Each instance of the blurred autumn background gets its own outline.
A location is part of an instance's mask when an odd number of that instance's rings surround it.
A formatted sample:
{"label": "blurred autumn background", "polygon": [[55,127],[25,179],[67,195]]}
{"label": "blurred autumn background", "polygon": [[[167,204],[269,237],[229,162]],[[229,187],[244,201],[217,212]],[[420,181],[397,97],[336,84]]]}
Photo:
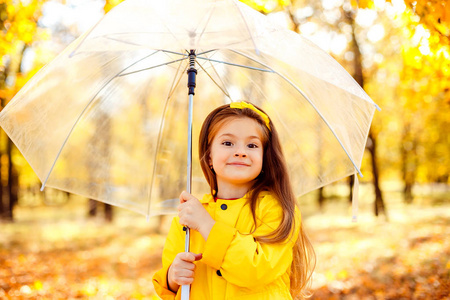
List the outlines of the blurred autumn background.
{"label": "blurred autumn background", "polygon": [[[244,2],[313,41],[339,61],[383,110],[375,114],[362,167],[363,177],[360,181],[358,223],[351,223],[351,178],[320,189],[299,199],[306,228],[317,251],[317,265],[313,280],[314,299],[450,299],[450,52],[450,1],[446,0],[267,0],[249,1]],[[152,275],[160,266],[160,258],[170,215],[153,218],[148,222],[142,216],[74,195],[51,189],[39,192],[40,183],[27,163],[2,130],[0,136],[0,299],[156,299],[151,282]],[[98,21],[102,15],[121,1],[73,0],[0,0],[0,91],[1,107],[5,106],[25,83],[68,44]]]}

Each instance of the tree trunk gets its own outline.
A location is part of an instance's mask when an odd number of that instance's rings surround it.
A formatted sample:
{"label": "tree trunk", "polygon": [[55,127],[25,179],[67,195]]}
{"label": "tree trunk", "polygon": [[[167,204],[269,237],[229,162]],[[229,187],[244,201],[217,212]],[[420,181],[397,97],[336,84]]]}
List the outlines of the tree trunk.
{"label": "tree trunk", "polygon": [[8,159],[8,176],[7,183],[8,183],[6,191],[7,191],[6,195],[7,203],[5,208],[4,218],[9,221],[13,222],[13,212],[14,206],[17,202],[18,198],[17,199],[18,181],[18,175],[14,168],[12,160],[12,148],[13,146],[11,140],[7,137],[7,145],[6,152]]}
{"label": "tree trunk", "polygon": [[[4,165],[3,167],[3,162],[1,159],[1,158],[3,154],[4,153],[0,152],[0,220],[4,218],[3,217],[5,212],[4,196],[4,192],[3,179],[1,175],[1,174],[5,173],[3,171]],[[0,139],[3,139],[3,134],[4,133],[0,132]],[[3,99],[1,99],[1,102],[3,108]]]}
{"label": "tree trunk", "polygon": [[97,204],[98,204],[96,200],[90,199],[89,198],[88,207],[88,217],[90,217],[91,218],[96,216],[97,212]]}
{"label": "tree trunk", "polygon": [[112,222],[113,220],[113,206],[109,204],[105,203],[104,204],[104,216],[106,221],[108,222]]}
{"label": "tree trunk", "polygon": [[321,211],[323,210],[323,206],[325,201],[324,192],[323,194],[324,187],[322,187],[318,189],[317,200],[317,201],[319,205],[319,207]]}
{"label": "tree trunk", "polygon": [[386,219],[388,218],[383,199],[382,194],[379,183],[379,175],[377,163],[376,148],[376,140],[373,135],[372,130],[369,133],[369,140],[367,148],[371,154],[371,158],[373,178],[373,182],[375,194],[375,198],[374,207],[375,215],[378,216],[382,213],[385,215]]}
{"label": "tree trunk", "polygon": [[412,188],[415,181],[417,165],[416,156],[417,141],[413,137],[411,142],[410,128],[410,124],[406,124],[403,131],[402,138],[401,150],[402,164],[402,175],[404,183],[403,196],[404,202],[408,204],[412,203],[413,199]]}
{"label": "tree trunk", "polygon": [[18,203],[19,189],[19,175],[17,169],[13,166],[12,165],[11,172],[11,185],[10,183],[11,188],[10,199],[9,214],[11,217],[11,221],[15,221],[14,220],[13,210],[17,203]]}
{"label": "tree trunk", "polygon": [[[18,201],[19,183],[18,171],[14,168],[12,160],[12,152],[13,144],[9,137],[6,137],[6,154],[8,157],[7,185],[6,190],[6,194],[2,190],[2,206],[3,212],[2,216],[9,221],[13,221],[13,211],[14,207]],[[4,88],[6,81],[9,76],[11,71],[13,77],[22,72],[21,68],[23,57],[28,45],[24,44],[20,52],[20,58],[16,69],[10,70],[14,67],[10,65],[12,64],[7,64],[4,69],[1,73],[1,77],[0,88]],[[6,104],[6,99],[2,99],[1,103],[2,109]]]}
{"label": "tree trunk", "polygon": [[[387,214],[384,203],[381,190],[379,183],[379,174],[377,165],[376,148],[376,140],[371,129],[369,132],[369,139],[367,148],[371,154],[371,160],[373,175],[373,182],[375,193],[375,201],[374,205],[375,215],[378,216],[380,212],[384,213],[387,220]],[[354,55],[354,65],[353,76],[360,86],[364,89],[364,82],[362,62],[362,56],[358,42],[356,38],[354,15],[354,13],[350,12],[346,12],[345,16],[348,22],[352,28],[352,48]],[[352,190],[352,186],[350,186],[350,190]]]}
{"label": "tree trunk", "polygon": [[108,222],[112,222],[113,220],[113,206],[109,204],[105,203],[101,203],[98,201],[91,199],[89,199],[88,208],[88,216],[89,218],[93,218],[97,216],[98,208],[100,204],[103,206],[104,214],[104,219]]}
{"label": "tree trunk", "polygon": [[[3,181],[0,175],[0,221],[3,217],[4,211],[5,210],[3,202],[4,195],[3,190]],[[0,174],[2,173],[3,164],[2,163],[0,159]],[[2,154],[0,152],[0,158]]]}
{"label": "tree trunk", "polygon": [[[6,219],[7,212],[7,208],[9,201],[9,197],[7,189],[6,191],[7,186],[4,186],[5,179],[1,177],[1,174],[4,174],[4,169],[9,167],[4,163],[4,161],[0,159],[0,196],[1,194],[0,203],[0,219]],[[10,65],[6,64],[3,70],[0,70],[0,88],[5,88],[6,77],[9,72]],[[0,138],[7,143],[9,138],[4,134],[2,129],[0,129],[2,133]],[[0,98],[1,102],[1,106],[2,110],[5,107],[7,100],[6,98]],[[0,158],[5,153],[0,153]]]}
{"label": "tree trunk", "polygon": [[355,178],[355,176],[358,176],[356,175],[352,175],[348,177],[349,193],[349,203],[352,204],[353,198],[353,189]]}
{"label": "tree trunk", "polygon": [[[109,116],[105,114],[103,118],[102,118],[106,124],[105,126],[106,130],[105,132],[106,138],[105,136],[105,141],[102,145],[100,151],[109,157],[109,153],[108,153],[110,145],[111,139],[111,126],[112,126],[110,117]],[[113,206],[109,204],[105,203],[103,203],[104,207],[104,220],[107,222],[111,223],[113,220]],[[107,178],[105,178],[105,182],[109,181],[110,172],[110,166],[108,162],[108,166],[103,166],[106,168]]]}
{"label": "tree trunk", "polygon": [[[94,134],[90,141],[94,146],[95,149],[105,157],[109,157],[108,153],[111,136],[111,122],[109,117],[106,113],[99,112],[100,116],[98,117],[97,122],[97,128],[105,128],[105,130],[101,131],[104,135],[103,143],[97,140],[97,136]],[[105,163],[106,164],[100,164],[95,166],[91,165],[88,166],[90,176],[94,176],[91,180],[96,181],[100,178],[103,183],[108,182],[109,176],[110,168],[109,164]],[[99,205],[98,201],[89,198],[88,209],[88,218],[96,217]],[[110,204],[102,203],[104,215],[104,220],[108,222],[112,222],[113,218],[113,208]],[[103,194],[107,187],[103,186],[102,185],[100,194]]]}

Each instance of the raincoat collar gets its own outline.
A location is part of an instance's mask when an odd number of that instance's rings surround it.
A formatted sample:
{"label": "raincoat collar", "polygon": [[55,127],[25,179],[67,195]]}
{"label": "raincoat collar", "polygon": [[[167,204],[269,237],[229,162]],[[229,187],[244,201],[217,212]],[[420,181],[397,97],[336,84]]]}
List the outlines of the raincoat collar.
{"label": "raincoat collar", "polygon": [[[200,198],[200,202],[203,204],[205,204],[215,202],[214,197],[210,194],[205,194],[201,200]],[[250,192],[248,192],[242,197],[237,199],[229,200],[232,201],[238,201],[244,199],[249,199],[250,197]],[[259,197],[263,197],[268,194],[270,193],[266,191],[264,191],[259,194]],[[223,199],[221,200],[225,200],[227,199]]]}
{"label": "raincoat collar", "polygon": [[[205,194],[201,200],[199,201],[203,204],[211,203],[215,202],[215,201],[214,197],[210,194]],[[244,199],[248,199],[249,197],[249,192],[242,197],[237,199],[229,200],[232,201],[238,201]],[[220,199],[223,200],[227,200],[225,199]]]}

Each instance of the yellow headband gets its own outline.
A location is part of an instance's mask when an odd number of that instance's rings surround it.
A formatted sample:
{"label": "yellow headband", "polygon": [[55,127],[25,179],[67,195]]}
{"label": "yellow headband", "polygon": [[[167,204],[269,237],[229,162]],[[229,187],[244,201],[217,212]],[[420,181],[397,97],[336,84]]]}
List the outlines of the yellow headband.
{"label": "yellow headband", "polygon": [[256,108],[256,107],[249,103],[243,101],[241,102],[233,102],[230,104],[230,108],[234,108],[241,109],[247,108],[252,110],[262,117],[268,129],[271,130],[270,125],[270,121],[268,116],[260,110]]}

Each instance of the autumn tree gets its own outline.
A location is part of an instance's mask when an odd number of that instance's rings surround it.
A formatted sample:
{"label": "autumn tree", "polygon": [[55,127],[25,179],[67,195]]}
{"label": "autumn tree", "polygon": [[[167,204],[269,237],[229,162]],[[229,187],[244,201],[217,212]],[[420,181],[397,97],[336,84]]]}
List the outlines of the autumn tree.
{"label": "autumn tree", "polygon": [[[1,107],[3,108],[28,79],[30,74],[25,74],[23,69],[24,65],[24,55],[35,40],[40,38],[40,33],[37,26],[38,20],[41,14],[42,0],[37,0],[23,1],[3,0],[0,4],[0,57],[2,57],[0,64],[0,93]],[[1,180],[0,218],[13,221],[13,209],[18,200],[19,182],[19,171],[15,165],[13,157],[17,151],[8,137],[2,131],[1,140],[1,159],[0,164],[2,177]]]}
{"label": "autumn tree", "polygon": [[[431,7],[436,1],[405,1],[405,5],[397,2],[395,7],[388,3],[385,4],[384,15],[389,15],[388,19],[377,25],[384,27],[385,34],[378,46],[378,51],[382,56],[369,87],[370,93],[381,99],[388,96],[393,100],[382,104],[385,118],[379,120],[375,115],[375,127],[379,129],[384,147],[380,148],[385,168],[392,174],[398,173],[404,184],[403,192],[405,203],[413,202],[413,188],[415,184],[433,184],[437,182],[448,184],[450,169],[449,141],[443,129],[448,127],[448,121],[450,97],[449,66],[450,51],[448,40],[448,17],[449,1],[442,1]],[[373,5],[369,9],[376,9]]]}

